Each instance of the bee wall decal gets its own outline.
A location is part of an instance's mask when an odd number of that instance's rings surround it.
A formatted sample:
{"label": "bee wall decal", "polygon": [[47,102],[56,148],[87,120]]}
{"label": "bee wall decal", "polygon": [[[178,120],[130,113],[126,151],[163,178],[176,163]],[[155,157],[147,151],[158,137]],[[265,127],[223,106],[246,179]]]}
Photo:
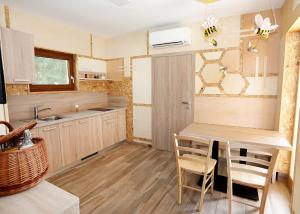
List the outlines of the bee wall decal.
{"label": "bee wall decal", "polygon": [[[218,21],[215,17],[211,16],[210,16],[203,22],[202,26],[203,30],[204,38],[209,40],[211,37],[216,36],[214,35],[218,33]],[[209,42],[215,47],[218,45],[217,41],[215,39],[211,39]]]}
{"label": "bee wall decal", "polygon": [[278,27],[278,25],[277,24],[273,25],[271,23],[270,18],[263,18],[262,15],[258,14],[255,16],[255,20],[256,26],[255,33],[256,35],[265,39],[268,39],[270,33],[274,32]]}

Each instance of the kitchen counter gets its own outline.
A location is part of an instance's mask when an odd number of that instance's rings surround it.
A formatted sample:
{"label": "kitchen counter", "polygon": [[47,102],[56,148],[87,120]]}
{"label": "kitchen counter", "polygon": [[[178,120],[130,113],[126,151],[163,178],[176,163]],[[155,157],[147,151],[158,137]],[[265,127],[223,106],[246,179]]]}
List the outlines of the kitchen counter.
{"label": "kitchen counter", "polygon": [[[106,106],[101,108],[110,108],[114,110],[106,111],[101,111],[87,110],[76,112],[69,113],[57,115],[63,118],[62,119],[50,121],[44,121],[38,120],[38,123],[35,128],[37,128],[52,125],[61,123],[69,121],[76,120],[84,118],[107,114],[116,112],[127,109],[124,107],[120,107]],[[11,123],[14,128],[20,127],[21,126],[31,121],[29,118],[28,120],[24,120],[12,121]],[[52,114],[55,115],[55,113]]]}
{"label": "kitchen counter", "polygon": [[0,202],[0,213],[15,214],[38,214],[42,213],[69,214],[80,214],[79,205],[79,198],[51,184],[46,181],[44,181],[36,186],[26,191],[13,195],[1,197]]}

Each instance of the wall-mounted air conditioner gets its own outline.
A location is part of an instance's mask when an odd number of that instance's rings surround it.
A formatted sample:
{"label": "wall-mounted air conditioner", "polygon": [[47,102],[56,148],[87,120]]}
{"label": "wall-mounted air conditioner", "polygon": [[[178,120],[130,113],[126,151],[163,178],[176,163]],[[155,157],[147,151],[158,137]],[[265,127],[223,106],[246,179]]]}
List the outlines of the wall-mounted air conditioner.
{"label": "wall-mounted air conditioner", "polygon": [[165,47],[174,46],[190,45],[191,43],[191,29],[188,27],[179,27],[181,28],[176,28],[158,31],[152,32],[149,33],[149,45],[153,48]]}

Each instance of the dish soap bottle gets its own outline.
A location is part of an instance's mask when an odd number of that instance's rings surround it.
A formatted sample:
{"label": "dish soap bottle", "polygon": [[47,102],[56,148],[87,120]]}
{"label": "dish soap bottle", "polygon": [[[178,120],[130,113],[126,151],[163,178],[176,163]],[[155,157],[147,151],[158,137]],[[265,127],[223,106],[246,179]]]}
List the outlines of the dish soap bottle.
{"label": "dish soap bottle", "polygon": [[31,133],[28,129],[24,131],[24,138],[21,145],[20,149],[23,149],[28,148],[34,145],[32,141],[32,135]]}

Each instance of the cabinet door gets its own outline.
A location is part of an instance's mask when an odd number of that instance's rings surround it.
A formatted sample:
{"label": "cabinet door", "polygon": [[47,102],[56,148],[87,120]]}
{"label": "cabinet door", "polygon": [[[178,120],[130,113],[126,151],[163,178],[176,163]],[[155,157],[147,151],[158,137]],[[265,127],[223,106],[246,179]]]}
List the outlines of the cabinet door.
{"label": "cabinet door", "polygon": [[118,141],[118,135],[117,128],[118,130],[117,121],[114,117],[113,119],[102,120],[104,121],[102,122],[103,128],[103,148],[106,148],[114,144]]}
{"label": "cabinet door", "polygon": [[107,75],[108,79],[117,80],[122,80],[122,79],[124,75],[124,67],[123,69],[124,64],[123,59],[114,59],[112,60],[108,60],[107,63]]}
{"label": "cabinet door", "polygon": [[126,116],[125,111],[121,111],[117,113],[118,117],[117,120],[118,124],[118,142],[125,140],[126,140]]}
{"label": "cabinet door", "polygon": [[78,149],[79,158],[83,158],[98,151],[98,129],[96,125],[95,127],[95,118],[86,118],[88,119],[83,119],[76,121],[77,125],[76,126],[77,128],[78,138],[77,151]]}
{"label": "cabinet door", "polygon": [[21,84],[27,84],[35,82],[36,71],[35,73],[34,50],[34,40],[32,35],[30,34],[4,28],[1,28],[1,40],[2,56],[4,69],[5,79],[6,83]]}
{"label": "cabinet door", "polygon": [[49,173],[54,172],[61,168],[63,166],[62,164],[62,160],[61,145],[60,136],[59,125],[54,125],[50,126],[39,128],[39,137],[44,138],[47,150],[49,163]]}
{"label": "cabinet door", "polygon": [[93,118],[92,117],[93,124],[93,128],[96,134],[94,137],[95,139],[95,141],[97,145],[98,151],[102,149],[103,149],[103,142],[102,125],[102,116],[98,116]]}
{"label": "cabinet door", "polygon": [[77,152],[77,136],[76,123],[73,121],[69,122],[67,122],[60,124],[60,136],[61,142],[62,158],[62,162],[64,166],[68,165],[74,162],[79,159]]}

